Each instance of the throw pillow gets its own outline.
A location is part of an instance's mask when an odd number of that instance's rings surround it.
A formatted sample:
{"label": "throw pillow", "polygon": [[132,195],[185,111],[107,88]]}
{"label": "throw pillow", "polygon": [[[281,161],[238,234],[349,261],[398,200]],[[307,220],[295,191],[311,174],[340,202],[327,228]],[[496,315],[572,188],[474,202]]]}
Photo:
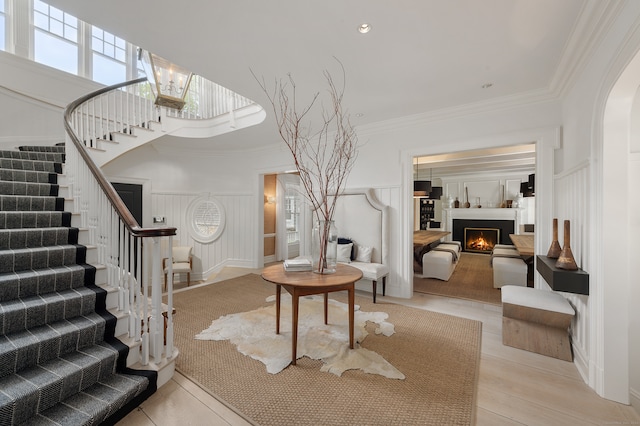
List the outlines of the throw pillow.
{"label": "throw pillow", "polygon": [[338,244],[337,249],[337,261],[339,262],[346,263],[350,263],[351,261],[351,254],[353,246],[353,245],[354,244],[351,243],[347,244]]}
{"label": "throw pillow", "polygon": [[358,262],[369,263],[371,263],[371,260],[373,248],[359,245],[357,247],[357,255],[355,260]]}
{"label": "throw pillow", "polygon": [[349,238],[339,237],[338,240],[338,247],[343,244],[351,244],[351,248],[350,259],[351,261],[355,260],[356,256],[355,249],[355,245],[353,240]]}

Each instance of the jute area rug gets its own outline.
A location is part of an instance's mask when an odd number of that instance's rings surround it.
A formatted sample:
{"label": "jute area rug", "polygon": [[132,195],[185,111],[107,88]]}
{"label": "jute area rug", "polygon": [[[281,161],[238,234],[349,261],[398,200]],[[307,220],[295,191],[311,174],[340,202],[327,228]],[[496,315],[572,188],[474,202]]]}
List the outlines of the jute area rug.
{"label": "jute area rug", "polygon": [[465,253],[463,252],[453,273],[448,281],[444,281],[433,278],[422,278],[417,275],[414,278],[414,292],[426,293],[449,297],[459,298],[497,305],[501,305],[501,290],[493,287],[493,273],[490,263],[490,256],[483,254]]}
{"label": "jute area rug", "polygon": [[[395,334],[388,336],[376,335],[372,326],[361,346],[378,353],[406,376],[404,380],[391,379],[354,370],[343,373],[341,377],[320,370],[322,362],[304,357],[277,374],[269,374],[262,363],[240,353],[227,341],[195,340],[194,336],[210,326],[212,320],[227,314],[246,311],[267,305],[266,298],[275,293],[275,286],[262,280],[259,275],[251,274],[244,276],[174,294],[175,318],[175,343],[181,352],[175,364],[178,370],[253,423],[263,425],[467,425],[474,424],[481,339],[481,322],[387,303],[373,304],[369,297],[356,296],[356,303],[365,311],[382,311],[389,314],[388,321],[395,325]],[[346,292],[330,293],[332,297],[346,303]]]}

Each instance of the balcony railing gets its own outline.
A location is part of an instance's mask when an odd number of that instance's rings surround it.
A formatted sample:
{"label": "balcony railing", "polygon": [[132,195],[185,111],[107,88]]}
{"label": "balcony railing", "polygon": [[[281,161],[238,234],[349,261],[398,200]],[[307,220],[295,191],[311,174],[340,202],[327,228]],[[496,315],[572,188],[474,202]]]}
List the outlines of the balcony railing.
{"label": "balcony railing", "polygon": [[253,101],[198,75],[194,75],[191,80],[188,92],[185,98],[186,104],[182,110],[171,109],[167,109],[166,114],[170,117],[189,119],[209,119],[221,116],[255,104]]}

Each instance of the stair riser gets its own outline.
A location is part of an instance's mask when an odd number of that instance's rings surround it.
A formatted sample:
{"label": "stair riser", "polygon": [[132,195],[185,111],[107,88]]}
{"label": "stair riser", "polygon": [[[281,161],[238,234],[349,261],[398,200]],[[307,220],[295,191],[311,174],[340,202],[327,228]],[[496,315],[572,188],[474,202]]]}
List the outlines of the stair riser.
{"label": "stair riser", "polygon": [[0,181],[0,193],[8,195],[33,196],[33,197],[44,196],[51,196],[55,197],[58,196],[59,188],[57,184],[20,182],[10,181]]}
{"label": "stair riser", "polygon": [[0,303],[39,296],[51,292],[69,290],[85,286],[92,283],[95,275],[95,269],[87,265],[72,265],[67,266],[36,271],[22,271],[17,273],[13,273],[0,274]]}
{"label": "stair riser", "polygon": [[32,196],[10,195],[0,195],[0,211],[11,212],[23,212],[46,211],[63,211],[64,207],[64,199],[56,197],[42,196]]}

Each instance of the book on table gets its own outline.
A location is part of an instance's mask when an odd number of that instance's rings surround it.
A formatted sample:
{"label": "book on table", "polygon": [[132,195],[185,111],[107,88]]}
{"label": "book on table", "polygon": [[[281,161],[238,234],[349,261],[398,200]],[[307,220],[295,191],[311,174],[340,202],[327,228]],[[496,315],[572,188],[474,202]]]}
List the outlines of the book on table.
{"label": "book on table", "polygon": [[310,271],[312,268],[312,264],[310,260],[302,258],[303,259],[289,259],[285,260],[283,264],[286,271]]}

